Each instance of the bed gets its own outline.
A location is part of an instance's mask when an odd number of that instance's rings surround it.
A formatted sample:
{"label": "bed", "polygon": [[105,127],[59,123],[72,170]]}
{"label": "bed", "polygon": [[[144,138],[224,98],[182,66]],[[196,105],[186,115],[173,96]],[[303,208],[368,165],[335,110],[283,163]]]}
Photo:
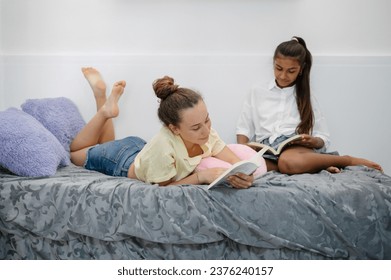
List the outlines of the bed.
{"label": "bed", "polygon": [[78,167],[70,163],[69,148],[71,141],[85,124],[76,105],[65,97],[40,99],[30,99],[21,105],[21,109],[11,108],[0,112],[0,245],[0,259],[199,259],[391,259],[391,177],[378,171],[361,166],[345,168],[340,174],[333,174],[323,171],[316,174],[284,175],[277,172],[268,172],[255,180],[251,188],[244,190],[236,190],[223,183],[210,190],[204,185],[189,185],[161,187],[126,178],[112,177]]}
{"label": "bed", "polygon": [[254,185],[246,190],[236,190],[224,184],[208,190],[206,185],[188,185],[161,187],[126,178],[111,177],[70,164],[57,170],[56,175],[31,178],[16,175],[4,169],[0,169],[0,259],[171,259],[267,259],[271,260],[290,259],[391,259],[391,177],[378,171],[361,166],[347,167],[339,174],[332,174],[325,171],[316,174],[286,175],[276,172],[269,172],[254,181]]}

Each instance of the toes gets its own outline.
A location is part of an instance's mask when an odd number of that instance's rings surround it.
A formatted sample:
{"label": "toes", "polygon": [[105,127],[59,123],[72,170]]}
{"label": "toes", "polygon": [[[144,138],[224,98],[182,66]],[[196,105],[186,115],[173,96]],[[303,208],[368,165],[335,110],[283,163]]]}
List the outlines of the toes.
{"label": "toes", "polygon": [[340,173],[341,172],[339,168],[332,166],[331,166],[326,169],[326,170],[331,173]]}
{"label": "toes", "polygon": [[124,81],[119,81],[115,83],[114,86],[118,86],[125,87],[126,86],[126,82]]}

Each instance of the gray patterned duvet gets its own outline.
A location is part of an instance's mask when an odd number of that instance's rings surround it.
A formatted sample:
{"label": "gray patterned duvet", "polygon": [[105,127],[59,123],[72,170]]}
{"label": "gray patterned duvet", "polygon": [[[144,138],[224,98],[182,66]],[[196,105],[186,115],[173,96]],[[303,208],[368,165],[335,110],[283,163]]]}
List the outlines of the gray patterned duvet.
{"label": "gray patterned duvet", "polygon": [[308,174],[289,176],[271,172],[256,180],[254,186],[247,190],[236,190],[223,185],[208,191],[205,186],[191,185],[172,187],[160,187],[125,178],[111,177],[71,165],[60,169],[55,176],[47,178],[27,178],[15,176],[0,170],[0,259],[391,259],[391,178],[377,171],[361,167],[346,168],[341,174],[331,174],[325,171],[312,175]]}

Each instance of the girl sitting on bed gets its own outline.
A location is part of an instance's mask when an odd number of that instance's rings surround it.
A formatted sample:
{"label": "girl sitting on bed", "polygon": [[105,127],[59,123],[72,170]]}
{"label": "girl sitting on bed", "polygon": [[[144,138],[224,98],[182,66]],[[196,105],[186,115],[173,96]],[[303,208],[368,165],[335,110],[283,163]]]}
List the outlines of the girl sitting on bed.
{"label": "girl sitting on bed", "polygon": [[[158,115],[164,125],[156,136],[148,143],[138,137],[128,137],[121,140],[114,140],[114,129],[112,119],[119,115],[118,101],[123,92],[126,85],[126,81],[118,81],[114,85],[110,95],[106,100],[106,86],[99,72],[93,68],[82,68],[83,73],[92,88],[96,101],[97,111],[95,115],[77,135],[71,144],[71,159],[74,164],[109,175],[128,177],[150,183],[156,183],[162,186],[182,184],[210,184],[226,169],[217,167],[195,170],[203,158],[215,158],[230,165],[241,160],[234,152],[230,150],[211,127],[211,122],[207,108],[200,94],[192,90],[175,85],[173,79],[166,76],[153,82],[153,88],[156,95],[160,100]],[[253,175],[239,173],[227,179],[234,188],[247,188],[251,186],[254,179]]]}
{"label": "girl sitting on bed", "polygon": [[289,41],[283,42],[276,49],[274,55],[274,78],[269,85],[254,88],[243,104],[242,112],[238,120],[236,132],[238,143],[245,144],[255,137],[255,141],[277,148],[279,144],[295,134],[300,134],[301,138],[295,141],[278,156],[265,155],[268,170],[276,170],[286,174],[313,173],[326,169],[331,172],[340,172],[340,168],[352,165],[365,165],[382,171],[381,166],[369,160],[347,156],[341,156],[324,153],[329,144],[329,133],[325,120],[320,111],[315,99],[311,96],[310,87],[310,73],[312,62],[312,56],[303,39],[299,37],[294,37]]}

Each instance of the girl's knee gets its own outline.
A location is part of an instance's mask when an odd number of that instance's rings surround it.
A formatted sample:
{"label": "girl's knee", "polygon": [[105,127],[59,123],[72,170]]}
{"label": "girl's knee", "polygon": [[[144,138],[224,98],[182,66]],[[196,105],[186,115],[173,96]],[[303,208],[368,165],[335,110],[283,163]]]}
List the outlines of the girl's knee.
{"label": "girl's knee", "polygon": [[70,159],[72,163],[78,166],[84,166],[84,165],[86,158],[86,151],[82,150],[83,151],[79,151],[71,152],[70,155]]}

